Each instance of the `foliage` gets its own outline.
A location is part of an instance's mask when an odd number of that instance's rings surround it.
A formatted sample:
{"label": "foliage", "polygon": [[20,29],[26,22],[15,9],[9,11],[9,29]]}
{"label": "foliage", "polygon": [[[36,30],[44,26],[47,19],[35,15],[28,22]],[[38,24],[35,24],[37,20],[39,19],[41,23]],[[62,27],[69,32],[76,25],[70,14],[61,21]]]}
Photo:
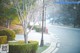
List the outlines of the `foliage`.
{"label": "foliage", "polygon": [[14,29],[13,31],[17,34],[18,34],[23,30],[19,29]]}
{"label": "foliage", "polygon": [[22,41],[18,41],[20,42],[15,42],[11,43],[13,42],[9,43],[9,53],[36,53],[36,51],[38,47],[38,42],[34,41],[29,41],[29,44],[26,44]]}
{"label": "foliage", "polygon": [[0,36],[0,44],[6,44],[7,42],[7,36]]}
{"label": "foliage", "polygon": [[13,19],[10,24],[12,25],[16,25],[21,23],[20,22],[18,18],[19,17],[17,17]]}
{"label": "foliage", "polygon": [[15,32],[9,29],[2,29],[4,30],[0,30],[0,36],[4,36],[3,35],[7,36],[8,42],[10,40],[14,40],[15,38]]}
{"label": "foliage", "polygon": [[54,9],[51,9],[53,10],[49,13],[50,15],[50,17],[49,18],[51,23],[54,24],[54,23],[62,25],[62,24],[65,25],[72,25],[73,27],[80,26],[80,20],[79,22],[80,18],[80,11],[79,13],[80,9],[79,6],[80,8],[80,2],[78,5],[79,0],[70,0],[72,1],[68,0],[64,1],[66,0],[59,0],[59,2],[67,2],[65,1],[70,2],[77,2],[75,3],[62,3],[64,4],[58,3],[52,5],[54,5]]}
{"label": "foliage", "polygon": [[[34,26],[33,29],[37,30],[35,31],[38,32],[42,32],[42,27],[38,26]],[[44,32],[48,33],[47,32],[46,29],[45,31],[46,27],[43,27],[43,32]]]}
{"label": "foliage", "polygon": [[40,27],[35,27],[36,32],[41,32],[42,30],[42,28]]}
{"label": "foliage", "polygon": [[11,4],[11,0],[0,0],[0,10],[1,8],[0,13],[0,25],[3,25],[8,26],[8,22],[9,24],[9,26],[12,21],[13,20],[18,17],[16,11],[16,10],[12,3]]}

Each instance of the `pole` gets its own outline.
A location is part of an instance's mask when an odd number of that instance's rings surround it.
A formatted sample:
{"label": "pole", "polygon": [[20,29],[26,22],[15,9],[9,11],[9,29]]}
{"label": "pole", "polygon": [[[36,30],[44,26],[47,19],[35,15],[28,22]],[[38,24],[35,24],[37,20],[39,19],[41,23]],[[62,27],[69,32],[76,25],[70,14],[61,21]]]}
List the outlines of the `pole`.
{"label": "pole", "polygon": [[44,46],[43,34],[44,32],[44,0],[43,1],[43,5],[42,9],[43,7],[42,12],[42,35],[41,40],[40,47]]}
{"label": "pole", "polygon": [[45,30],[46,34],[47,33],[46,28],[47,30],[46,23],[46,7],[44,7],[44,11],[45,9],[44,14],[45,14],[44,17],[44,23],[45,25],[44,24]]}

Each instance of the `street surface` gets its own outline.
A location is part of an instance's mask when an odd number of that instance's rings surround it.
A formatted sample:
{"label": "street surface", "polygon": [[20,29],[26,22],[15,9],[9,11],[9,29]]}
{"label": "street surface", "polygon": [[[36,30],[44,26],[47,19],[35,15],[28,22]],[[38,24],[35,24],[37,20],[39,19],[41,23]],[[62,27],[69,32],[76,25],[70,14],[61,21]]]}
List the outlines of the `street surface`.
{"label": "street surface", "polygon": [[54,33],[56,37],[60,43],[60,45],[59,50],[55,53],[80,53],[80,29],[72,28],[63,27],[51,25],[47,25],[49,32],[53,33],[53,35]]}

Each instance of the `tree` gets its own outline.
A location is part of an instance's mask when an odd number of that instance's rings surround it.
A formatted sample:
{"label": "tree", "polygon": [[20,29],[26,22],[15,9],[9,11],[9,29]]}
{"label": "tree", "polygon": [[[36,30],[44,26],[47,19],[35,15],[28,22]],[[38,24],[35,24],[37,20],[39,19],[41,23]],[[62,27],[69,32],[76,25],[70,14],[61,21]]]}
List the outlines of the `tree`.
{"label": "tree", "polygon": [[75,27],[80,25],[80,20],[79,22],[80,18],[79,20],[80,16],[79,17],[80,11],[79,13],[80,9],[79,6],[80,8],[80,4],[79,0],[57,0],[59,1],[55,1],[54,4],[53,8],[55,9],[51,10],[54,12],[51,12],[49,19],[51,19],[51,22],[55,23],[53,22],[55,22],[59,24],[68,25],[73,25],[73,27]]}
{"label": "tree", "polygon": [[34,25],[33,25],[29,31],[28,32],[28,28],[27,28],[29,23],[32,21],[35,23],[33,24],[35,24],[37,20],[41,13],[41,10],[38,8],[40,8],[39,3],[36,3],[39,1],[35,0],[15,0],[17,1],[14,0],[13,2],[15,7],[16,7],[17,12],[18,16],[23,28],[24,32],[24,37],[25,43],[28,43],[28,35],[29,33],[32,29]]}
{"label": "tree", "polygon": [[0,25],[3,24],[1,25],[6,25],[7,28],[9,28],[9,26],[12,20],[16,18],[17,17],[16,10],[10,0],[4,1],[6,0],[0,0],[0,10],[1,8],[0,13],[0,22],[1,20]]}

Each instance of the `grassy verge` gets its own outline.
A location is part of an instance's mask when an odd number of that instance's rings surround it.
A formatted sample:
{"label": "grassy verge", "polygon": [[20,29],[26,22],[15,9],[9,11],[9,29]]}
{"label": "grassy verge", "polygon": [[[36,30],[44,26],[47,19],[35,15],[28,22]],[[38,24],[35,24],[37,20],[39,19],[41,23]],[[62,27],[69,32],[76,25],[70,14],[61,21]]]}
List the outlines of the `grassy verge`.
{"label": "grassy verge", "polygon": [[49,47],[50,46],[46,46],[40,47],[39,45],[37,52],[35,53],[40,53]]}

